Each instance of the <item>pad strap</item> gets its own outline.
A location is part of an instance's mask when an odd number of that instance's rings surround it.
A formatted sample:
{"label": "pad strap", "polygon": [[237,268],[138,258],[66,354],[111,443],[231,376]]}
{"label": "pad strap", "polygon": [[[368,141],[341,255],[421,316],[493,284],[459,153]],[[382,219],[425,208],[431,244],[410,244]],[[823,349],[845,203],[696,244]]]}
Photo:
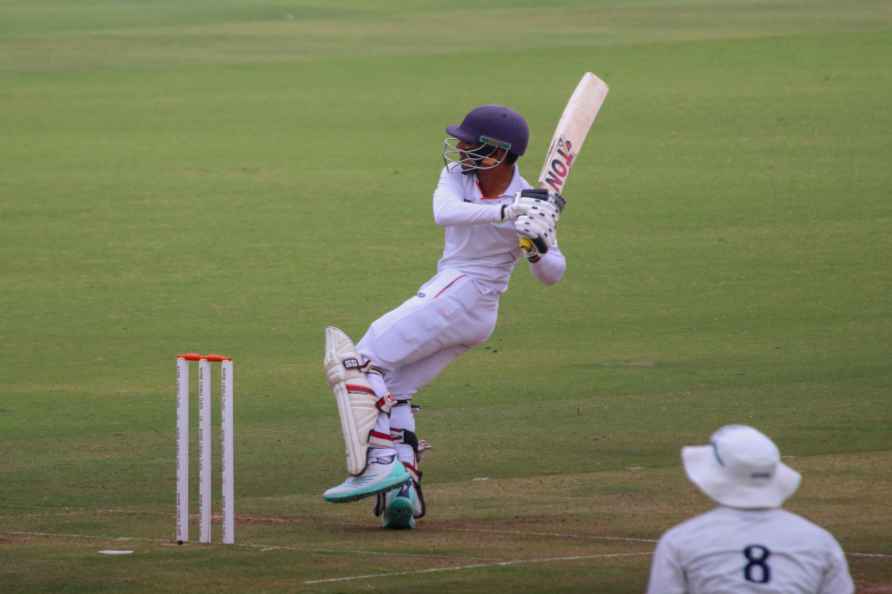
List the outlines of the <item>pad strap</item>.
{"label": "pad strap", "polygon": [[382,378],[386,375],[386,371],[382,368],[374,365],[370,361],[366,361],[366,362],[362,367],[363,371],[368,374],[374,374],[382,377]]}
{"label": "pad strap", "polygon": [[[374,391],[368,391],[369,394],[376,397],[375,407],[382,413],[389,414],[391,410],[398,402],[394,396],[389,392],[379,399]],[[358,369],[367,375],[376,375],[383,378],[386,372],[383,368],[373,365],[370,360],[365,360]]]}
{"label": "pad strap", "polygon": [[357,384],[346,384],[346,389],[349,394],[365,394],[376,397],[375,406],[381,413],[389,414],[392,408],[397,402],[390,392],[379,398],[372,388]]}
{"label": "pad strap", "polygon": [[405,444],[410,446],[417,455],[419,441],[415,433],[406,429],[391,428],[390,432],[390,436],[394,443],[395,444]]}
{"label": "pad strap", "polygon": [[426,451],[432,448],[431,444],[426,440],[418,438],[416,433],[405,429],[397,429],[391,428],[390,432],[390,436],[394,444],[405,444],[410,446],[415,453],[416,463],[420,465],[423,455]]}
{"label": "pad strap", "polygon": [[404,467],[408,472],[416,485],[420,485],[421,479],[423,474],[415,465],[403,462]]}
{"label": "pad strap", "polygon": [[418,414],[422,409],[421,405],[413,404],[411,398],[404,399],[400,399],[396,400],[394,406],[411,406],[411,411],[413,415]]}
{"label": "pad strap", "polygon": [[378,410],[383,413],[389,415],[392,408],[396,403],[396,401],[392,394],[388,392],[384,396],[377,399],[375,405]]}
{"label": "pad strap", "polygon": [[393,448],[394,443],[391,437],[392,436],[373,430],[369,432],[369,437],[368,446],[371,448]]}

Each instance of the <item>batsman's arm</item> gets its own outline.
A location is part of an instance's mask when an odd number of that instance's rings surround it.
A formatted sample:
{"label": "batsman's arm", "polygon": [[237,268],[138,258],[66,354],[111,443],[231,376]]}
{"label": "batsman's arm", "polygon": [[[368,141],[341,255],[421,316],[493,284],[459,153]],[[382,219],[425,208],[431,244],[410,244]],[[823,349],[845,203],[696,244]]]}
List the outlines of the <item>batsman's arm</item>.
{"label": "batsman's arm", "polygon": [[562,279],[566,269],[566,258],[556,246],[545,253],[533,258],[527,258],[530,262],[530,269],[534,277],[540,282],[545,285],[552,285],[557,283]]}
{"label": "batsman's arm", "polygon": [[465,202],[462,198],[462,189],[456,185],[454,180],[448,175],[444,169],[433,195],[433,213],[436,224],[442,226],[465,225],[496,224],[502,221],[502,210],[500,205],[476,204]]}

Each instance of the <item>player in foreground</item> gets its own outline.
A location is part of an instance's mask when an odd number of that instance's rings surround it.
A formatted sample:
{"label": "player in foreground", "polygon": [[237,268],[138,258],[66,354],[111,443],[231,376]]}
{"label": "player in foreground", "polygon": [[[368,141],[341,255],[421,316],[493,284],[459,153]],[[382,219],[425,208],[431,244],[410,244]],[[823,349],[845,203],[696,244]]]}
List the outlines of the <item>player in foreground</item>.
{"label": "player in foreground", "polygon": [[[349,337],[337,328],[327,327],[325,366],[329,383],[335,393],[347,450],[348,479],[323,493],[327,502],[346,502],[377,494],[375,512],[387,528],[413,528],[426,511],[421,487],[420,454],[428,445],[417,437],[411,398],[462,353],[488,340],[496,325],[500,295],[506,291],[516,263],[525,258],[533,275],[546,286],[559,282],[565,272],[565,259],[557,245],[555,228],[565,201],[558,193],[533,189],[521,175],[516,162],[526,151],[529,134],[524,118],[507,107],[486,104],[470,111],[460,125],[448,125],[443,154],[445,164],[433,195],[433,213],[436,224],[444,227],[445,245],[434,276],[403,304],[373,322],[360,342],[354,346]],[[519,241],[525,237],[536,244],[520,248]]]}
{"label": "player in foreground", "polygon": [[853,594],[854,587],[842,549],[830,533],[801,517],[781,509],[782,503],[796,491],[800,481],[800,475],[780,461],[779,451],[770,439],[752,427],[730,424],[714,432],[709,445],[682,448],[682,459],[688,477],[700,490],[719,504],[717,508],[674,527],[661,537],[653,557],[648,594],[722,594],[726,593],[793,594]]}

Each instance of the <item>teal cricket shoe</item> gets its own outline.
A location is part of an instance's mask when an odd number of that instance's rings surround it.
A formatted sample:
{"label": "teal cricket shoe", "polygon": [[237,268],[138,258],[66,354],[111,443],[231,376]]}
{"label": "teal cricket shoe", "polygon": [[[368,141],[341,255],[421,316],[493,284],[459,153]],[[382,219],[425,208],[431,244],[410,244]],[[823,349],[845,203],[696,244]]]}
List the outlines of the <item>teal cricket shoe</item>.
{"label": "teal cricket shoe", "polygon": [[369,463],[363,473],[357,476],[350,476],[342,483],[325,491],[322,497],[327,501],[333,503],[344,503],[357,500],[389,490],[411,481],[411,476],[394,454],[373,457],[369,459]]}
{"label": "teal cricket shoe", "polygon": [[394,489],[378,495],[378,502],[376,506],[376,515],[380,515],[382,519],[382,527],[390,529],[414,529],[416,525],[416,519],[424,516],[424,509],[423,500],[419,495],[413,482],[409,482],[402,485],[398,489]]}

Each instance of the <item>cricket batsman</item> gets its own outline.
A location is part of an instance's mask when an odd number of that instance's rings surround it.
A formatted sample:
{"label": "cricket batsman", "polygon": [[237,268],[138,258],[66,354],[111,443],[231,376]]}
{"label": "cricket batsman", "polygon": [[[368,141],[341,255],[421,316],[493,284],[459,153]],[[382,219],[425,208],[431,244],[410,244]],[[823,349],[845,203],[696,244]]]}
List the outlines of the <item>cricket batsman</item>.
{"label": "cricket batsman", "polygon": [[324,500],[338,504],[376,495],[375,513],[387,528],[415,528],[415,520],[424,516],[426,510],[421,487],[420,455],[429,445],[417,437],[412,397],[461,354],[489,339],[495,328],[501,295],[507,290],[511,274],[519,260],[525,259],[533,276],[546,286],[559,282],[565,272],[566,261],[557,244],[556,225],[565,202],[559,194],[534,188],[521,176],[517,162],[527,149],[530,129],[521,114],[501,105],[484,105],[471,110],[460,124],[448,126],[443,151],[444,165],[433,194],[433,218],[444,230],[444,249],[437,266],[437,273],[401,305],[374,321],[357,344],[338,328],[326,328],[325,370],[336,399],[347,452],[348,479],[324,492]]}

